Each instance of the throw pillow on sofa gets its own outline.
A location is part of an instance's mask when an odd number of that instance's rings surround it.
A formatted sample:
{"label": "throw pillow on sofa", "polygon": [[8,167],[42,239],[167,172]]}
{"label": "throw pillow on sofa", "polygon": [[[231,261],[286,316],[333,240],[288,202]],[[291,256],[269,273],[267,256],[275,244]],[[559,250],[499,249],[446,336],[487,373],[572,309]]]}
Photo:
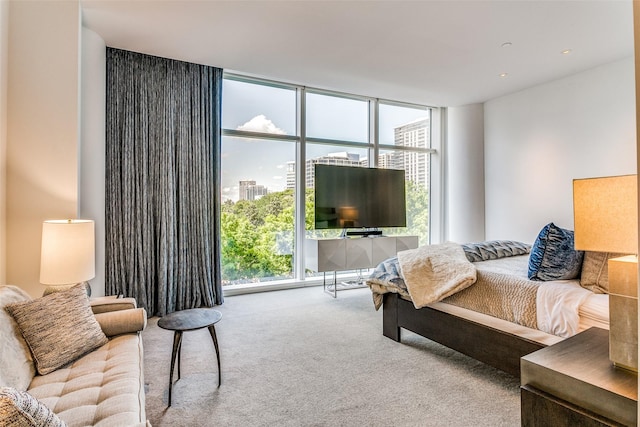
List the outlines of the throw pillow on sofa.
{"label": "throw pillow on sofa", "polygon": [[574,235],[573,231],[561,228],[552,223],[548,223],[540,232],[531,250],[528,269],[528,279],[541,281],[564,280],[574,279],[580,276],[584,253],[583,251],[576,251],[574,248]]}
{"label": "throw pillow on sofa", "polygon": [[30,301],[31,297],[23,290],[15,286],[3,285],[0,290],[0,387],[12,387],[22,391],[26,391],[30,383],[36,372],[34,362],[29,348],[21,333],[17,324],[13,318],[3,307],[13,303]]}
{"label": "throw pillow on sofa", "polygon": [[108,339],[103,332],[92,311],[84,285],[77,285],[66,291],[54,293],[31,301],[6,305],[6,309],[16,321],[33,355],[38,373],[44,375],[70,363],[87,353],[107,343]]}
{"label": "throw pillow on sofa", "polygon": [[10,387],[2,387],[0,390],[0,426],[25,427],[66,427],[66,424],[52,411],[46,406],[28,393],[24,391],[20,391]]}

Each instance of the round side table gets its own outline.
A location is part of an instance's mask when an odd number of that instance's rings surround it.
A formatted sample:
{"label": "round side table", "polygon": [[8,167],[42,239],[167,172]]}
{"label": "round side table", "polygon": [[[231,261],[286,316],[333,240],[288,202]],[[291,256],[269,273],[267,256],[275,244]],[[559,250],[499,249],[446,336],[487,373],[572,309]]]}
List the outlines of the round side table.
{"label": "round side table", "polygon": [[174,331],[173,350],[172,350],[169,385],[168,406],[171,406],[172,389],[175,363],[177,354],[178,360],[178,381],[180,378],[180,367],[182,336],[183,332],[195,330],[204,328],[208,328],[214,344],[216,354],[218,369],[218,388],[221,384],[221,378],[220,357],[218,343],[214,325],[221,320],[222,315],[219,311],[212,308],[196,308],[173,312],[166,315],[158,320],[158,326],[165,329]]}

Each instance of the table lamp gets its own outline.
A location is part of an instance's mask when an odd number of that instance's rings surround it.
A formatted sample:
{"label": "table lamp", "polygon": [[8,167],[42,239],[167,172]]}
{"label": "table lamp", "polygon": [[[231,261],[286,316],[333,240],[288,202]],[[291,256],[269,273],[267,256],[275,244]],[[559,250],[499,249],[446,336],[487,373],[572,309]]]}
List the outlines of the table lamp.
{"label": "table lamp", "polygon": [[638,370],[638,315],[637,270],[638,236],[637,175],[626,175],[600,178],[578,179],[573,181],[574,204],[575,250],[633,254],[631,255],[608,259],[609,289],[609,315],[610,319],[609,344],[609,358],[616,366],[636,371]]}
{"label": "table lamp", "polygon": [[87,281],[95,277],[95,251],[94,222],[90,220],[71,219],[67,220],[48,220],[43,222],[42,237],[40,275],[40,283],[49,285],[43,295],[64,290],[79,283],[85,283],[89,296],[92,291]]}

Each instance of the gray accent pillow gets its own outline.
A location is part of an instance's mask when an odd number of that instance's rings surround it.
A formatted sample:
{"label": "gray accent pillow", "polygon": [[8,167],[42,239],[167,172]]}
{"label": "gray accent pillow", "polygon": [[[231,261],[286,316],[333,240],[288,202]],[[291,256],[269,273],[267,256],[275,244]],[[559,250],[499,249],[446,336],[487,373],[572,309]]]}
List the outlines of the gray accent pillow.
{"label": "gray accent pillow", "polygon": [[513,256],[529,254],[531,246],[521,242],[506,240],[494,240],[475,243],[470,243],[462,245],[464,251],[467,258],[470,262],[477,262],[496,259]]}
{"label": "gray accent pillow", "polygon": [[578,278],[580,276],[584,252],[574,250],[574,234],[572,230],[567,230],[559,227],[552,223],[548,223],[540,232],[531,250],[528,268],[528,279],[540,281],[565,280]]}
{"label": "gray accent pillow", "polygon": [[581,274],[580,281],[580,285],[586,289],[590,290],[595,293],[609,293],[608,268],[608,259],[628,255],[628,254],[587,251],[586,251],[585,251]]}
{"label": "gray accent pillow", "polygon": [[43,375],[51,372],[74,361],[83,355],[107,343],[108,340],[97,321],[91,309],[85,287],[82,283],[73,287],[66,291],[51,294],[28,302],[24,302],[7,305],[6,309],[14,318],[33,355],[38,373]]}
{"label": "gray accent pillow", "polygon": [[66,424],[50,409],[42,403],[26,392],[17,390],[10,387],[2,387],[0,390],[0,425],[4,426],[21,427],[66,427]]}

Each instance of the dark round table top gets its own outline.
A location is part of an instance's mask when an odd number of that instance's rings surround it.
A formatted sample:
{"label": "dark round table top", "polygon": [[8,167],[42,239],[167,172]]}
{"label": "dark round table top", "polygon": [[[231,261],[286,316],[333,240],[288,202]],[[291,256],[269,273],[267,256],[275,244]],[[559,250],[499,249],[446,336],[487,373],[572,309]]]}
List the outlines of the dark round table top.
{"label": "dark round table top", "polygon": [[158,326],[164,329],[176,331],[187,331],[199,329],[210,326],[221,320],[222,315],[219,311],[212,308],[196,308],[194,309],[190,309],[178,311],[168,314],[158,320]]}

